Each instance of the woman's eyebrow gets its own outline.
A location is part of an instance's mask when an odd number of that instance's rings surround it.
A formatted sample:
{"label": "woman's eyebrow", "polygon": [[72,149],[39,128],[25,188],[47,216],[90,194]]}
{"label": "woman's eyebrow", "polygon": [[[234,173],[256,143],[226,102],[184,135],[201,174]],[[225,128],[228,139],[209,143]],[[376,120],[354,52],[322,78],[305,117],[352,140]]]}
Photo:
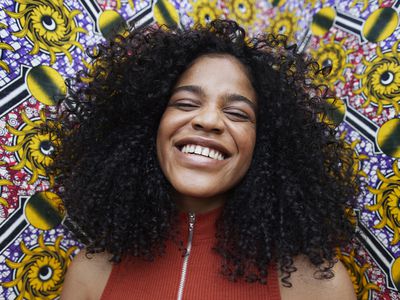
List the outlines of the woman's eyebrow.
{"label": "woman's eyebrow", "polygon": [[257,104],[246,97],[242,95],[234,93],[229,93],[231,94],[228,94],[224,97],[226,102],[243,102],[250,106],[256,113],[257,109]]}
{"label": "woman's eyebrow", "polygon": [[184,86],[180,86],[173,89],[172,94],[176,93],[180,91],[186,91],[191,92],[199,96],[204,97],[205,97],[206,93],[205,92],[200,86],[192,85],[186,85]]}

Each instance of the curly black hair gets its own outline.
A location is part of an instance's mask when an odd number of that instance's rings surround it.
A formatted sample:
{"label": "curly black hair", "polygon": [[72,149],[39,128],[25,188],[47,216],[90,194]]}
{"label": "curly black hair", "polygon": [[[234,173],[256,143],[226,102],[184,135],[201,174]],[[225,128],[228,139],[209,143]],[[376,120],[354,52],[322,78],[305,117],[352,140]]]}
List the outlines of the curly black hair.
{"label": "curly black hair", "polygon": [[266,34],[251,38],[246,37],[244,29],[233,21],[217,20],[204,27],[186,29],[151,27],[133,30],[125,36],[117,36],[92,50],[93,62],[88,70],[79,72],[77,78],[69,82],[69,94],[60,103],[57,122],[60,126],[53,127],[61,143],[54,153],[54,164],[47,170],[57,175],[57,182],[70,219],[79,226],[78,234],[87,239],[86,248],[88,253],[107,251],[113,255],[112,261],[118,262],[127,254],[151,260],[164,253],[166,240],[177,236],[178,210],[170,195],[171,186],[162,173],[156,156],[156,136],[159,122],[168,102],[172,88],[180,76],[197,57],[204,55],[221,54],[233,56],[245,66],[257,95],[258,106],[255,150],[249,170],[239,184],[230,191],[230,196],[217,223],[217,241],[214,249],[221,255],[221,271],[228,279],[266,282],[268,263],[277,263],[283,273],[283,283],[290,286],[290,274],[296,270],[292,259],[300,254],[306,256],[323,278],[333,277],[332,268],[336,261],[336,248],[347,244],[353,235],[353,228],[348,220],[346,211],[354,202],[359,189],[354,169],[351,149],[337,137],[337,130],[324,118],[327,98],[332,97],[326,87],[314,85],[312,79],[320,74],[319,66],[308,57],[297,53],[295,44],[288,47],[285,36]]}

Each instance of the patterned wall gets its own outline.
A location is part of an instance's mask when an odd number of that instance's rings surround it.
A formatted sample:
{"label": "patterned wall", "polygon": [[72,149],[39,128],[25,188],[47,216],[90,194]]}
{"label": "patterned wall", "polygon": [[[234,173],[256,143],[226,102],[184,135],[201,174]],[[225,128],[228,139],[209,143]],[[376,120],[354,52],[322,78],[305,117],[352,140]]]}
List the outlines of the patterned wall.
{"label": "patterned wall", "polygon": [[45,174],[44,166],[51,164],[50,154],[58,140],[50,140],[49,134],[39,127],[47,119],[42,110],[45,106],[52,111],[56,98],[66,94],[65,79],[75,74],[88,60],[84,49],[101,41],[115,30],[122,30],[126,24],[146,25],[154,22],[189,26],[196,22],[204,24],[217,17],[234,19],[241,23],[252,34],[267,30],[288,35],[291,42],[299,42],[299,51],[308,51],[324,66],[332,66],[331,72],[317,80],[336,90],[341,101],[328,101],[327,105],[333,108],[328,116],[338,127],[341,137],[354,152],[355,164],[367,186],[354,214],[354,223],[358,224],[358,237],[364,246],[358,250],[342,250],[341,258],[349,270],[359,299],[400,299],[400,80],[399,18],[400,0],[393,1],[373,0],[324,1],[310,0],[299,1],[287,0],[180,1],[168,0],[78,0],[0,0],[0,237],[0,299],[54,299],[59,296],[66,269],[80,245],[73,240],[63,224],[65,213],[61,199],[55,194],[47,191],[54,181]]}

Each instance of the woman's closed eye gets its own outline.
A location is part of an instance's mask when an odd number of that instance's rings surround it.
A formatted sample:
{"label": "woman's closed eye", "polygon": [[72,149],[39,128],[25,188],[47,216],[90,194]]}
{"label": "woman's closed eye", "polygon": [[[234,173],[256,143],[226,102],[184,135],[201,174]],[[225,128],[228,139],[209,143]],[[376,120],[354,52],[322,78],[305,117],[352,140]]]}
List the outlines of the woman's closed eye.
{"label": "woman's closed eye", "polygon": [[244,112],[240,110],[225,110],[225,114],[227,114],[229,118],[235,121],[246,121],[250,119],[250,118],[247,113]]}
{"label": "woman's closed eye", "polygon": [[176,108],[181,109],[187,111],[192,110],[198,107],[199,107],[199,105],[193,101],[176,101],[172,103],[171,106],[178,107]]}
{"label": "woman's closed eye", "polygon": [[[192,111],[201,107],[201,103],[195,100],[188,99],[181,99],[183,100],[170,101],[173,102],[169,105],[183,111]],[[248,113],[242,110],[243,109],[233,108],[229,108],[231,107],[223,109],[224,114],[231,120],[234,121],[249,121],[252,119],[251,118]]]}

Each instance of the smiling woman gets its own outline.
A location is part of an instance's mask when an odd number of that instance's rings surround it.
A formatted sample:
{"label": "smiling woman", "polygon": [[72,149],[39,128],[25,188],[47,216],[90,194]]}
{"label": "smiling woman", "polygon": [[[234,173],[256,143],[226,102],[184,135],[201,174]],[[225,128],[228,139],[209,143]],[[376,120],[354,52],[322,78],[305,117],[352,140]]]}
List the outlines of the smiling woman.
{"label": "smiling woman", "polygon": [[355,199],[358,189],[353,170],[352,154],[335,135],[331,125],[320,121],[325,107],[324,88],[313,86],[310,80],[317,70],[316,64],[297,54],[294,47],[286,47],[286,37],[267,35],[247,40],[244,30],[234,22],[218,20],[207,26],[188,30],[160,28],[133,30],[127,38],[118,37],[99,47],[90,72],[81,73],[60,106],[59,121],[61,125],[56,133],[62,142],[55,151],[54,162],[49,171],[56,174],[69,217],[77,226],[76,235],[84,239],[86,248],[77,255],[67,273],[62,295],[64,299],[355,299],[348,274],[336,257],[338,247],[348,244],[354,232],[346,216],[346,210]]}
{"label": "smiling woman", "polygon": [[[208,211],[223,204],[227,198],[225,194],[237,184],[247,171],[251,162],[256,138],[256,93],[242,64],[232,56],[224,54],[209,54],[198,57],[192,64],[180,77],[173,90],[171,97],[160,122],[157,138],[157,152],[161,168],[166,178],[180,195],[177,199],[181,210],[189,211],[196,207],[196,211]],[[213,199],[211,203],[201,199],[218,195],[219,200]],[[191,177],[195,180],[186,180]]]}

